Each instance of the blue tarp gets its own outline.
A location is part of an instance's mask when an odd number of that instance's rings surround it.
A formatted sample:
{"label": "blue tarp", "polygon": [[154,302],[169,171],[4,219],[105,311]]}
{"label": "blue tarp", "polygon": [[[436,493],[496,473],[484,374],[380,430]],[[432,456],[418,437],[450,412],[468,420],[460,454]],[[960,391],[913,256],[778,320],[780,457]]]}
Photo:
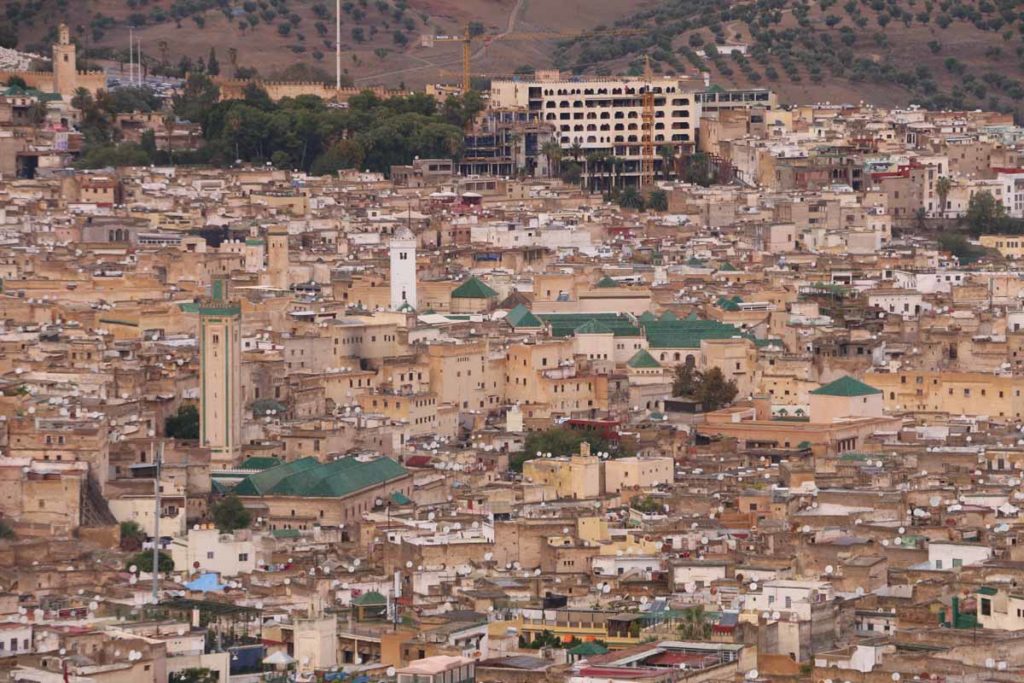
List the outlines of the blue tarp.
{"label": "blue tarp", "polygon": [[186,588],[192,591],[207,592],[219,592],[224,590],[225,586],[219,583],[217,573],[207,573],[200,576],[196,579],[190,582],[185,584]]}

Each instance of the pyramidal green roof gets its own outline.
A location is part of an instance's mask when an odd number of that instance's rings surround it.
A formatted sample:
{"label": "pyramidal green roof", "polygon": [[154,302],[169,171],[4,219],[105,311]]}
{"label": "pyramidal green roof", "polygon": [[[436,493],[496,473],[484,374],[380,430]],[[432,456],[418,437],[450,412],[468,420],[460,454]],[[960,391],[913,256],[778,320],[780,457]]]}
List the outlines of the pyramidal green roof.
{"label": "pyramidal green roof", "polygon": [[731,262],[725,261],[718,270],[721,272],[737,272],[737,268],[730,263]]}
{"label": "pyramidal green roof", "polygon": [[696,321],[700,320],[700,318],[695,310],[691,311],[689,315],[685,318],[685,320],[690,321]]}
{"label": "pyramidal green roof", "polygon": [[608,288],[619,287],[619,283],[613,279],[609,276],[606,276],[596,283],[596,287],[601,288]]}
{"label": "pyramidal green roof", "polygon": [[353,600],[353,604],[357,606],[372,606],[387,605],[387,597],[376,591],[369,591],[364,593]]}
{"label": "pyramidal green roof", "polygon": [[845,376],[819,388],[808,392],[815,395],[850,397],[871,395],[883,393],[878,389],[870,386],[850,376]]}
{"label": "pyramidal green roof", "polygon": [[660,317],[660,321],[674,321],[678,320],[678,316],[670,310],[666,310]]}
{"label": "pyramidal green roof", "polygon": [[543,327],[543,323],[523,304],[519,304],[510,311],[506,317],[506,321],[513,327],[530,328],[538,328]]}
{"label": "pyramidal green roof", "polygon": [[486,299],[496,297],[498,293],[475,276],[472,276],[458,287],[452,291],[451,298],[477,299]]}
{"label": "pyramidal green roof", "polygon": [[612,334],[614,330],[597,319],[591,319],[581,325],[574,330],[575,334]]}
{"label": "pyramidal green roof", "polygon": [[657,360],[647,351],[644,349],[639,349],[627,363],[628,367],[638,369],[653,369],[661,367]]}
{"label": "pyramidal green roof", "polygon": [[649,322],[654,321],[658,318],[650,311],[645,311],[636,318],[640,322]]}

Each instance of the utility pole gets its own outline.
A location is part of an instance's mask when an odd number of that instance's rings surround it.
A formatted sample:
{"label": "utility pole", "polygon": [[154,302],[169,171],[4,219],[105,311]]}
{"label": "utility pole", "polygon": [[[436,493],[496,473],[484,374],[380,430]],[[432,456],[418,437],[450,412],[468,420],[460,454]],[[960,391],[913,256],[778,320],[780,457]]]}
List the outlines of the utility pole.
{"label": "utility pole", "polygon": [[130,83],[134,83],[134,67],[133,69],[134,61],[134,47],[133,28],[131,25],[129,28],[129,79]]}
{"label": "utility pole", "polygon": [[341,61],[340,40],[341,22],[340,18],[341,6],[341,0],[336,0],[336,38],[335,42],[336,82],[336,89],[340,91],[341,85]]}
{"label": "utility pole", "polygon": [[152,595],[154,607],[159,604],[159,556],[161,497],[161,470],[163,451],[163,441],[157,447],[154,463],[155,468],[154,483],[155,511],[154,509],[154,536],[152,562]]}

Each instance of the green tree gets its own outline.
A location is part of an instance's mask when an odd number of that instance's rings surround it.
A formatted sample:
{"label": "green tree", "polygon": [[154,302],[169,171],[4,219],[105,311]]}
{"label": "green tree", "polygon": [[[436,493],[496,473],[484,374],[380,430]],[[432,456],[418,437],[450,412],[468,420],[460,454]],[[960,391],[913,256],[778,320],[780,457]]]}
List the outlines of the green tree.
{"label": "green tree", "polygon": [[176,414],[165,418],[165,435],[169,438],[192,440],[198,439],[200,434],[200,420],[198,408],[193,404],[185,404],[180,406]]}
{"label": "green tree", "polygon": [[939,202],[939,215],[944,217],[947,206],[947,199],[952,187],[952,180],[947,176],[940,176],[935,183],[935,191],[938,196]]}
{"label": "green tree", "polygon": [[666,191],[659,189],[651,191],[648,196],[646,204],[649,210],[663,212],[668,210],[668,197]]}
{"label": "green tree", "polygon": [[641,211],[645,209],[645,202],[643,197],[635,187],[628,187],[619,195],[618,202],[620,208]]}
{"label": "green tree", "polygon": [[236,495],[230,494],[213,506],[211,511],[213,520],[218,529],[224,532],[230,532],[239,529],[248,528],[252,520],[251,513],[245,509],[240,499]]}
{"label": "green tree", "polygon": [[23,89],[27,89],[27,84],[23,78],[19,76],[12,76],[7,80],[6,85],[8,87],[15,87]]}
{"label": "green tree", "polygon": [[978,235],[987,232],[993,231],[996,224],[1006,217],[1006,209],[989,191],[981,191],[976,193],[970,198],[964,220],[972,234]]}
{"label": "green tree", "polygon": [[719,367],[713,367],[701,374],[700,382],[695,397],[701,404],[705,411],[712,411],[720,409],[731,402],[737,396],[738,390],[735,380],[727,380]]}
{"label": "green tree", "polygon": [[217,672],[204,668],[192,667],[171,674],[170,679],[171,683],[219,683],[219,678]]}
{"label": "green tree", "polygon": [[695,369],[691,363],[685,363],[676,368],[673,380],[673,396],[682,396],[691,398],[700,403],[703,411],[712,411],[720,409],[729,403],[736,397],[738,390],[735,381],[726,379],[720,368],[714,366],[705,372],[701,372]]}
{"label": "green tree", "polygon": [[220,94],[219,89],[206,75],[195,73],[190,73],[187,78],[180,94],[176,95],[172,98],[173,111],[179,118],[196,123],[202,124],[205,132],[207,124],[207,118],[218,102]]}
{"label": "green tree", "polygon": [[128,551],[136,551],[140,550],[145,539],[146,535],[139,524],[133,521],[126,521],[120,523],[120,549]]}
{"label": "green tree", "polygon": [[668,180],[674,172],[674,164],[676,156],[676,149],[671,145],[666,144],[661,146],[658,151],[662,161],[662,171],[664,180]]}
{"label": "green tree", "polygon": [[[151,573],[153,568],[152,559],[153,554],[151,550],[144,550],[130,557],[125,564],[126,569],[130,569],[131,566],[135,565],[139,572]],[[158,556],[158,568],[160,572],[170,572],[174,570],[174,563],[170,555],[160,550]]]}
{"label": "green tree", "polygon": [[563,155],[563,151],[559,141],[552,139],[544,143],[541,148],[541,152],[545,157],[548,163],[548,176],[553,177],[557,172],[561,170],[561,162]]}
{"label": "green tree", "polygon": [[525,462],[536,458],[538,453],[544,454],[551,453],[552,457],[566,457],[579,453],[580,445],[585,442],[589,443],[592,453],[604,451],[617,456],[622,455],[625,451],[620,445],[614,444],[596,431],[582,430],[574,430],[562,427],[556,427],[540,432],[532,432],[528,435],[522,452],[512,457],[510,463],[510,469],[517,472],[521,472]]}
{"label": "green tree", "polygon": [[674,373],[672,389],[672,395],[676,397],[693,397],[696,393],[700,379],[700,374],[692,363],[687,362],[677,366]]}
{"label": "green tree", "polygon": [[220,74],[220,69],[219,62],[216,56],[215,48],[211,46],[206,64],[206,71],[211,76],[216,76]]}
{"label": "green tree", "polygon": [[0,520],[0,540],[10,540],[15,538],[15,534],[12,528],[9,523],[5,520]]}
{"label": "green tree", "polygon": [[681,639],[691,641],[696,640],[700,641],[709,639],[711,635],[712,626],[705,611],[703,606],[699,605],[691,607],[685,608],[682,615],[682,620],[677,627]]}

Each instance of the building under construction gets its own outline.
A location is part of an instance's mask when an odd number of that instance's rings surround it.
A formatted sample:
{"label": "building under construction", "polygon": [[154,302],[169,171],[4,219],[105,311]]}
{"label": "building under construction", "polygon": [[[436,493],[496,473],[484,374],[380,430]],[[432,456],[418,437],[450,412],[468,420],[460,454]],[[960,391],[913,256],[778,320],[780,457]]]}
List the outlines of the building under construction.
{"label": "building under construction", "polygon": [[[531,80],[493,80],[491,86],[490,97],[492,106],[519,109],[539,116],[541,121],[553,125],[565,158],[578,160],[589,185],[589,175],[606,172],[607,162],[599,169],[592,169],[586,159],[614,157],[617,186],[634,186],[648,183],[661,176],[663,164],[691,150],[695,142],[700,114],[700,104],[695,94],[704,87],[702,82],[649,75],[623,78],[565,79],[556,72],[540,72]],[[645,144],[645,134],[650,128],[651,144]],[[647,98],[647,116],[645,110],[645,93],[653,95]]]}

